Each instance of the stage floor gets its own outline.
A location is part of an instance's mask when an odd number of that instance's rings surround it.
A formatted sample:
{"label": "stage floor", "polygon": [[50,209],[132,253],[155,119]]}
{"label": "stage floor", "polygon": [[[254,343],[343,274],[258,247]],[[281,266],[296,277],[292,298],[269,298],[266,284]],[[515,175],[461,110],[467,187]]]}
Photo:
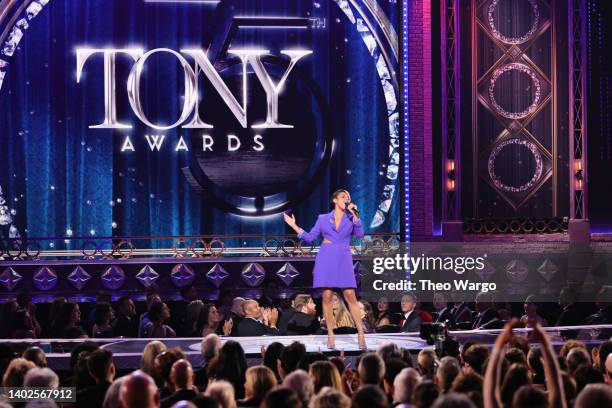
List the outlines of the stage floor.
{"label": "stage floor", "polygon": [[[199,366],[203,363],[200,351],[200,338],[172,338],[158,339],[138,338],[132,339],[119,338],[115,339],[82,339],[74,340],[52,339],[26,340],[2,340],[11,344],[19,351],[30,345],[38,345],[46,351],[49,367],[58,370],[69,370],[70,350],[79,343],[86,341],[92,341],[113,352],[115,363],[118,369],[135,369],[139,367],[143,349],[147,343],[153,340],[161,340],[169,348],[179,347],[194,366]],[[261,359],[261,348],[275,342],[287,345],[295,341],[304,343],[308,352],[321,352],[331,355],[337,355],[341,350],[348,356],[355,356],[363,352],[358,348],[357,335],[336,335],[336,350],[326,348],[326,335],[292,336],[230,337],[222,337],[222,342],[233,340],[238,342],[242,345],[250,365],[259,363]],[[554,345],[558,348],[565,342],[564,333],[573,332],[579,340],[589,345],[602,343],[602,333],[612,333],[612,325],[592,326],[551,327],[546,329]],[[366,334],[367,349],[374,351],[386,343],[392,342],[403,348],[410,350],[414,354],[423,349],[432,347],[416,333],[391,333],[387,334]],[[465,331],[451,331],[450,335],[456,337],[461,344],[469,340],[492,346],[500,330],[469,330]],[[529,338],[529,329],[516,329],[515,334]]]}

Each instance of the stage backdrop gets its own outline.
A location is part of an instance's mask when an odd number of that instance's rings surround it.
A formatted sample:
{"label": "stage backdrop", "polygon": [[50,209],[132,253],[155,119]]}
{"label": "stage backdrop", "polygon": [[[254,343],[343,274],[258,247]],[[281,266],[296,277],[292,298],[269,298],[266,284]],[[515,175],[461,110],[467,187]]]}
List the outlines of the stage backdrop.
{"label": "stage backdrop", "polygon": [[[310,228],[318,213],[330,211],[329,195],[337,188],[347,188],[361,208],[368,232],[399,230],[399,148],[397,65],[397,5],[390,1],[298,0],[159,1],[147,0],[26,0],[5,7],[0,25],[0,184],[7,213],[2,218],[3,234],[36,237],[143,236],[256,233],[285,233],[281,212],[291,208],[302,226]],[[170,241],[153,240],[145,245],[164,246]]]}

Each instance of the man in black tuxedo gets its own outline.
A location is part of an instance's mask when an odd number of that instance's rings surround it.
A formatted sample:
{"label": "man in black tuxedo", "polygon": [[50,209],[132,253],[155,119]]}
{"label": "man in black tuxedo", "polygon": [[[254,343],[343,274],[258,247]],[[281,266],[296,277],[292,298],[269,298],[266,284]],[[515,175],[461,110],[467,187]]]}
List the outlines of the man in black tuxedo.
{"label": "man in black tuxedo", "polygon": [[498,321],[500,320],[499,316],[496,311],[492,309],[492,303],[493,301],[492,294],[488,292],[480,292],[476,297],[475,306],[478,313],[474,322],[471,329],[486,328],[488,324],[493,324],[494,321]]}
{"label": "man in black tuxedo", "polygon": [[[564,287],[560,293],[558,303],[562,308],[562,310],[556,322],[555,326],[574,326],[583,324],[583,317],[576,303],[577,295],[576,290],[570,287]],[[575,338],[579,331],[571,330],[565,330],[560,332],[563,338]]]}
{"label": "man in black tuxedo", "polygon": [[138,331],[138,321],[136,317],[136,310],[133,300],[128,296],[121,296],[117,302],[117,318],[112,323],[113,334],[117,337],[137,337]]}
{"label": "man in black tuxedo", "polygon": [[91,376],[95,379],[96,383],[94,386],[83,389],[77,393],[77,400],[80,407],[95,408],[102,407],[103,400],[108,389],[111,385],[115,376],[115,367],[113,363],[113,356],[111,351],[107,349],[99,349],[92,352],[87,358],[86,362],[87,368]]}
{"label": "man in black tuxedo", "polygon": [[417,299],[414,294],[403,294],[401,301],[402,318],[400,321],[400,332],[416,332],[420,331],[422,320],[417,310],[416,311]]}
{"label": "man in black tuxedo", "polygon": [[244,312],[243,306],[245,302],[245,299],[241,297],[236,297],[232,299],[232,304],[229,315],[229,319],[227,319],[232,321],[230,336],[238,336],[238,327],[240,323],[244,318]]}
{"label": "man in black tuxedo", "polygon": [[175,388],[175,392],[160,401],[160,408],[169,408],[179,401],[193,401],[199,394],[194,388],[194,373],[191,364],[185,359],[178,360],[172,365],[170,377],[171,381]]}
{"label": "man in black tuxedo", "polygon": [[433,298],[433,304],[436,314],[435,323],[444,323],[448,321],[448,326],[453,329],[454,326],[454,318],[451,312],[452,308],[448,306],[444,293],[440,292],[435,292]]}
{"label": "man in black tuxedo", "polygon": [[237,332],[237,336],[252,336],[275,335],[279,335],[279,331],[276,326],[278,319],[278,313],[277,309],[265,309],[261,308],[256,300],[246,300],[243,304],[244,317],[238,325]]}
{"label": "man in black tuxedo", "polygon": [[281,335],[305,335],[314,334],[320,327],[320,325],[316,315],[316,306],[311,296],[306,294],[299,294],[294,299],[292,307],[286,310],[281,316],[278,326],[279,331]]}

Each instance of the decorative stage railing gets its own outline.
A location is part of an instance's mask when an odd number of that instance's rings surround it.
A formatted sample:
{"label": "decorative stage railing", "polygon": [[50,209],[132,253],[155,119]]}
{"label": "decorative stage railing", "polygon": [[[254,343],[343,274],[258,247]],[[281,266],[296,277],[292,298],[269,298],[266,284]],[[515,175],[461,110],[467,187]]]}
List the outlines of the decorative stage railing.
{"label": "decorative stage railing", "polygon": [[[127,260],[137,258],[216,258],[231,256],[292,257],[302,257],[313,256],[318,250],[318,245],[305,243],[294,235],[274,235],[238,234],[233,235],[164,236],[116,237],[70,237],[5,239],[0,241],[0,260],[12,261],[63,260]],[[353,239],[351,246],[354,255],[377,255],[384,254],[397,250],[400,244],[399,233],[380,233],[367,235],[360,239]]]}

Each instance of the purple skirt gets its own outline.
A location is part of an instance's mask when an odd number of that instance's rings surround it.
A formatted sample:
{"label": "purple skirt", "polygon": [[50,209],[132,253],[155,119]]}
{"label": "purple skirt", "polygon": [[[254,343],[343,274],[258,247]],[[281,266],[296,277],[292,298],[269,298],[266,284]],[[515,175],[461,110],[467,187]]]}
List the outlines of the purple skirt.
{"label": "purple skirt", "polygon": [[322,244],[316,257],[313,275],[313,288],[357,288],[356,280],[353,268],[352,254],[349,245],[345,244],[326,243]]}

